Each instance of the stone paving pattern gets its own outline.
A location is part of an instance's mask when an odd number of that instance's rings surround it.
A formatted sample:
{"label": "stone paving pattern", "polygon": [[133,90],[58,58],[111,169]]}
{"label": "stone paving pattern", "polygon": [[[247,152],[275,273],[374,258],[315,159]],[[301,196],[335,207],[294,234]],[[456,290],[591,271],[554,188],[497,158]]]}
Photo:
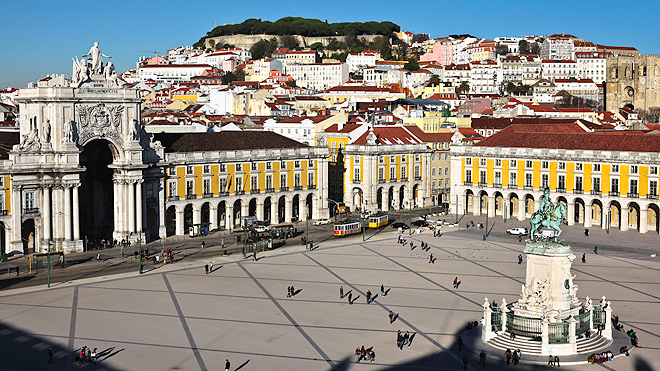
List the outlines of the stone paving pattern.
{"label": "stone paving pattern", "polygon": [[[515,237],[504,234],[505,229],[527,223],[490,219],[491,232],[486,241],[481,240],[484,230],[446,227],[443,237],[433,238],[429,231],[411,236],[417,244],[422,240],[432,245],[430,253],[397,244],[395,231],[388,227],[365,242],[358,236],[328,240],[311,252],[298,245],[261,254],[257,263],[237,255],[213,257],[214,271],[206,275],[203,266],[207,261],[191,260],[150,270],[141,276],[133,273],[85,279],[55,285],[49,290],[43,286],[0,291],[0,370],[74,370],[80,368],[106,370],[221,370],[227,357],[235,370],[461,370],[463,353],[469,356],[469,369],[504,369],[504,363],[489,358],[487,367],[478,366],[478,355],[468,351],[458,352],[456,340],[468,321],[481,319],[483,298],[517,300],[525,275],[525,266],[516,264],[522,246]],[[604,366],[616,370],[660,370],[660,322],[656,318],[659,299],[660,265],[646,253],[656,248],[657,234],[640,235],[635,232],[602,231],[592,227],[591,237],[584,237],[582,227],[566,227],[565,238],[575,246],[577,258],[573,266],[579,298],[607,296],[625,328],[635,328],[643,347]],[[86,345],[102,352],[99,364],[77,365],[72,351]],[[376,351],[376,361],[355,363],[354,349],[363,345]],[[396,330],[416,332],[411,348],[396,349]],[[381,283],[391,291],[366,305],[365,292],[379,293]],[[359,298],[351,305],[339,297],[339,285]],[[47,364],[46,348],[52,345],[55,355],[53,364]],[[289,284],[301,291],[290,299],[285,296]],[[399,313],[399,318],[390,325],[388,311]],[[591,251],[593,242],[601,243],[598,256]],[[451,288],[456,276],[463,282],[458,290]],[[519,369],[538,369],[546,366],[520,365]],[[587,264],[579,263],[582,252],[587,252]],[[429,263],[428,253],[438,258],[434,265]],[[584,369],[590,365],[563,367],[563,369]],[[463,217],[479,223],[485,217]]]}

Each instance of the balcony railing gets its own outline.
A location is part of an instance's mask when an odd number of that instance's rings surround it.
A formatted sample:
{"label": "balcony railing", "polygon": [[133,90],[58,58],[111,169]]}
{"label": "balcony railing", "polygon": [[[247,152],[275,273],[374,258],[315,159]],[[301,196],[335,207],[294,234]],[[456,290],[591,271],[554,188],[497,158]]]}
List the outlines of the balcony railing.
{"label": "balcony railing", "polygon": [[236,190],[235,193],[235,195],[243,195],[245,194],[245,190]]}
{"label": "balcony railing", "polygon": [[647,194],[647,198],[650,199],[658,199],[658,195],[656,194]]}
{"label": "balcony railing", "polygon": [[480,187],[486,187],[489,185],[485,182],[479,182],[478,185]]}
{"label": "balcony railing", "polygon": [[298,186],[294,186],[294,191],[298,191],[303,189],[304,188],[300,185],[296,185]]}
{"label": "balcony railing", "polygon": [[217,194],[220,196],[228,196],[229,194],[229,192],[227,191],[222,191]]}
{"label": "balcony railing", "polygon": [[265,193],[272,193],[276,190],[273,188],[266,188],[265,191]]}
{"label": "balcony railing", "polygon": [[172,195],[168,197],[168,201],[175,201],[179,200],[179,196],[177,195]]}
{"label": "balcony railing", "polygon": [[386,182],[385,179],[380,179],[379,178],[378,183],[385,183]]}
{"label": "balcony railing", "polygon": [[573,192],[575,194],[583,194],[583,189],[574,189]]}
{"label": "balcony railing", "polygon": [[566,191],[566,188],[564,187],[557,187],[556,192],[563,193],[567,192]]}
{"label": "balcony railing", "polygon": [[474,183],[470,180],[466,180],[464,183],[464,185],[468,186],[472,186],[473,184]]}
{"label": "balcony railing", "polygon": [[609,194],[609,196],[614,197],[618,197],[620,195],[618,191],[610,191]]}
{"label": "balcony railing", "polygon": [[250,193],[253,194],[259,194],[260,192],[260,190],[258,189],[251,189]]}
{"label": "balcony railing", "polygon": [[639,198],[639,194],[635,192],[628,192],[627,195],[628,198]]}
{"label": "balcony railing", "polygon": [[39,213],[39,208],[31,207],[33,208],[25,208],[24,211],[25,214],[30,214]]}
{"label": "balcony railing", "polygon": [[591,195],[601,195],[601,191],[599,190],[591,190]]}
{"label": "balcony railing", "polygon": [[311,184],[307,186],[307,189],[316,189],[316,185],[312,184]]}
{"label": "balcony railing", "polygon": [[391,178],[389,182],[392,183],[399,181],[395,178]]}
{"label": "balcony railing", "polygon": [[211,198],[213,197],[213,193],[212,193],[207,192],[203,193],[203,198]]}
{"label": "balcony railing", "polygon": [[187,194],[186,197],[186,199],[195,199],[197,198],[195,194]]}
{"label": "balcony railing", "polygon": [[422,179],[421,176],[416,176],[415,175],[414,180],[421,180]]}
{"label": "balcony railing", "polygon": [[523,186],[524,190],[532,190],[534,189],[533,186],[524,186],[524,188]]}
{"label": "balcony railing", "polygon": [[495,183],[494,182],[493,187],[498,188],[502,188],[502,184],[500,183]]}
{"label": "balcony railing", "polygon": [[405,177],[401,177],[401,181],[408,181],[408,177],[407,176]]}
{"label": "balcony railing", "polygon": [[0,210],[0,216],[4,216],[8,215],[8,210]]}
{"label": "balcony railing", "polygon": [[281,186],[280,189],[280,191],[288,191],[289,189],[289,187],[287,186]]}
{"label": "balcony railing", "polygon": [[510,184],[506,187],[509,189],[518,189],[518,186],[514,184]]}
{"label": "balcony railing", "polygon": [[355,184],[360,184],[361,183],[359,179],[354,179],[353,182]]}
{"label": "balcony railing", "polygon": [[146,200],[147,204],[151,205],[153,204],[157,204],[157,199],[152,197],[151,198],[147,198]]}

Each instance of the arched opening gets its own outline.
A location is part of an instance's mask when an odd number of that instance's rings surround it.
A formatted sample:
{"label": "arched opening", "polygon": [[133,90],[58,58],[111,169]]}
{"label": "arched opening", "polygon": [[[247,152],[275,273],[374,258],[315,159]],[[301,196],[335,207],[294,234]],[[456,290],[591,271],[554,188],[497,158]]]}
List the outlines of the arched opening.
{"label": "arched opening", "polygon": [[512,192],[509,196],[509,217],[513,217],[519,214],[519,199],[517,194]]}
{"label": "arched opening", "polygon": [[479,191],[479,212],[481,216],[481,214],[485,214],[487,213],[488,203],[488,196],[487,192],[483,191]]}
{"label": "arched opening", "polygon": [[264,200],[264,206],[263,204],[264,210],[264,221],[266,221],[270,223],[275,223],[275,222],[271,220],[271,206],[272,208],[271,201],[271,197],[269,197]]}
{"label": "arched opening", "polygon": [[23,254],[30,254],[35,252],[36,244],[36,234],[35,223],[34,219],[30,219],[25,220],[22,224],[21,229],[21,235],[23,246]]}
{"label": "arched opening", "polygon": [[286,219],[286,210],[285,203],[286,205],[286,200],[285,196],[281,196],[278,201],[278,219],[277,223],[283,223]]}
{"label": "arched opening", "polygon": [[312,219],[313,215],[312,210],[313,212],[313,207],[314,195],[312,194],[308,194],[306,198],[306,205],[307,219]]}
{"label": "arched opening", "polygon": [[184,211],[184,234],[187,234],[189,231],[193,226],[193,204],[189,204],[185,206]]}
{"label": "arched opening", "polygon": [[170,206],[166,211],[166,232],[167,236],[171,236],[175,234],[176,232],[176,207],[174,206]]}
{"label": "arched opening", "polygon": [[377,209],[379,210],[383,210],[383,188],[381,187],[379,187],[377,191],[376,197]]}
{"label": "arched opening", "polygon": [[7,252],[6,237],[6,226],[4,222],[0,222],[0,251],[2,252],[1,256],[6,256]]}
{"label": "arched opening", "polygon": [[616,201],[612,201],[610,204],[608,216],[610,221],[610,227],[613,227],[620,228],[621,212],[621,208],[620,204]]}
{"label": "arched opening", "polygon": [[629,103],[625,105],[624,104],[624,108],[627,108],[634,111],[634,105],[631,103]]}
{"label": "arched opening", "polygon": [[525,216],[529,216],[534,213],[534,201],[535,201],[533,196],[529,194],[525,194]]}
{"label": "arched opening", "polygon": [[201,230],[207,232],[209,231],[210,221],[210,203],[207,202],[202,205],[201,210]]}
{"label": "arched opening", "polygon": [[388,204],[387,204],[389,209],[394,210],[396,209],[396,205],[394,199],[394,187],[390,187],[388,191]]}
{"label": "arched opening", "polygon": [[234,226],[236,226],[241,225],[241,221],[242,213],[241,214],[242,208],[242,201],[239,199],[234,202],[233,210],[233,214],[231,222],[232,222]]}
{"label": "arched opening", "polygon": [[114,201],[113,170],[108,166],[114,161],[112,144],[105,140],[96,139],[91,141],[83,147],[80,157],[80,163],[87,169],[81,175],[81,183],[79,197],[80,220],[83,235],[92,240],[103,239],[113,240],[114,222]]}
{"label": "arched opening", "polygon": [[158,215],[157,210],[150,206],[146,211],[146,215],[147,229],[149,232],[150,237],[149,240],[151,241],[160,238],[159,234]]}
{"label": "arched opening", "polygon": [[256,198],[252,198],[249,202],[248,209],[248,215],[251,216],[256,216],[257,208],[257,200]]}
{"label": "arched opening", "polygon": [[353,188],[352,195],[353,206],[354,210],[351,210],[355,212],[360,212],[362,211],[363,203],[362,191],[361,189],[356,187],[357,188]]}
{"label": "arched opening", "polygon": [[417,207],[422,207],[422,200],[418,197],[420,196],[419,191],[419,185],[417,184],[415,184],[412,189],[413,195],[412,195],[414,203],[414,207],[419,208]]}
{"label": "arched opening", "polygon": [[291,221],[297,220],[301,220],[300,215],[301,215],[299,211],[300,200],[300,196],[299,195],[295,195],[292,200],[292,212]]}
{"label": "arched opening", "polygon": [[403,185],[400,187],[399,194],[399,208],[402,209],[405,207],[405,193],[406,189],[405,185]]}
{"label": "arched opening", "polygon": [[503,196],[500,192],[496,192],[494,196],[495,202],[495,215],[503,215],[503,210],[505,206],[503,202]]}
{"label": "arched opening", "polygon": [[227,215],[226,214],[226,201],[222,201],[218,204],[217,211],[218,228],[223,230],[226,229],[226,219]]}
{"label": "arched opening", "polygon": [[640,220],[640,207],[637,203],[633,202],[632,202],[628,204],[628,216],[627,220],[629,224],[629,228],[633,229],[637,229],[639,232]]}
{"label": "arched opening", "polygon": [[572,216],[575,223],[584,223],[585,211],[585,205],[584,201],[580,198],[576,198],[574,201],[575,206],[574,207],[574,215]]}
{"label": "arched opening", "polygon": [[597,199],[595,199],[592,203],[592,225],[597,226],[603,226],[603,207],[601,201]]}
{"label": "arched opening", "polygon": [[470,212],[470,210],[474,210],[473,207],[473,202],[474,195],[472,191],[470,190],[466,190],[465,197],[465,205],[464,214],[466,214]]}
{"label": "arched opening", "polygon": [[660,213],[660,210],[657,204],[649,204],[648,209],[648,230],[656,231],[656,233],[660,230],[659,219],[658,217]]}

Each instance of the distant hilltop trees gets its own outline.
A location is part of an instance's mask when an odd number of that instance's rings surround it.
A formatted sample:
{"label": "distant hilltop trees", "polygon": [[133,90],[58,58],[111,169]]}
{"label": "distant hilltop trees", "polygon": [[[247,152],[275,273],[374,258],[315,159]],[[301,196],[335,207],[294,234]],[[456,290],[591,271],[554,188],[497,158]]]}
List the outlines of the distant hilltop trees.
{"label": "distant hilltop trees", "polygon": [[389,36],[391,33],[400,31],[400,26],[388,21],[382,22],[353,22],[331,23],[326,22],[316,19],[309,19],[298,17],[286,17],[273,22],[256,19],[250,19],[246,20],[240,24],[233,24],[220,26],[216,27],[199,40],[196,46],[203,47],[206,38],[230,35],[247,35],[258,34],[277,35],[281,36],[288,35],[297,35],[311,37],[344,36],[375,35]]}

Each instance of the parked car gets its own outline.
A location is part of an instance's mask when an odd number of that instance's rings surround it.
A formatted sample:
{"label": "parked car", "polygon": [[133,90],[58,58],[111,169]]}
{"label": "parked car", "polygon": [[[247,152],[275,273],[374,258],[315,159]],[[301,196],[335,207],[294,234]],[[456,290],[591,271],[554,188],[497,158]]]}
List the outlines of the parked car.
{"label": "parked car", "polygon": [[515,228],[512,228],[507,230],[506,233],[510,235],[528,235],[528,233],[529,233],[527,228],[519,227]]}
{"label": "parked car", "polygon": [[313,224],[316,225],[324,225],[329,224],[332,222],[327,218],[320,218],[322,219],[315,220]]}
{"label": "parked car", "polygon": [[412,222],[412,225],[418,227],[425,227],[429,225],[429,223],[427,221],[423,220],[417,220]]}
{"label": "parked car", "polygon": [[409,228],[405,223],[401,222],[399,222],[391,224],[392,228],[393,228],[397,229],[395,228],[409,229]]}

